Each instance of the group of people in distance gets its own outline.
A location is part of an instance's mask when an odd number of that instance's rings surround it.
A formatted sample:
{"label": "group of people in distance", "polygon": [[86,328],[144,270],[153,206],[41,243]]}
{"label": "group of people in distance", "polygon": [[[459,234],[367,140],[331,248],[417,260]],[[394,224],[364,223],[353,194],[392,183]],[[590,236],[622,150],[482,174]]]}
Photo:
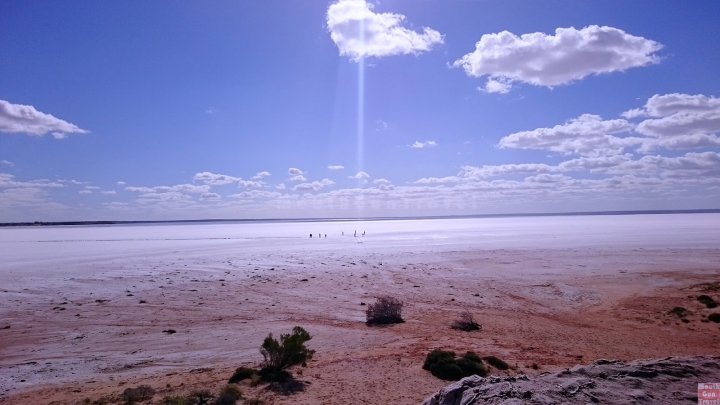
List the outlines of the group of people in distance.
{"label": "group of people in distance", "polygon": [[[323,236],[323,234],[319,233],[318,234],[317,238],[322,238]],[[354,232],[354,237],[357,237],[357,231]],[[365,231],[363,231],[361,235],[361,236],[365,236]],[[312,232],[310,235],[310,238],[314,237],[313,236]],[[327,238],[327,234],[324,234],[324,237]],[[342,231],[342,235],[344,236],[344,231]]]}

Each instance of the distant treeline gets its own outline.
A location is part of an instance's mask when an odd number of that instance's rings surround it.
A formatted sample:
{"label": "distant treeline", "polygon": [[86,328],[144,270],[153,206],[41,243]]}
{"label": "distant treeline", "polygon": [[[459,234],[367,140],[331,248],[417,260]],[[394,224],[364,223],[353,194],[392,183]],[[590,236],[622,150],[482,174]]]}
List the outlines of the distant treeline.
{"label": "distant treeline", "polygon": [[473,215],[439,216],[393,217],[342,218],[300,218],[296,219],[288,218],[262,219],[205,219],[195,220],[123,221],[50,221],[18,222],[0,223],[0,227],[54,226],[77,226],[110,225],[155,224],[229,223],[311,222],[373,221],[392,220],[452,219],[481,218],[524,217],[561,216],[621,215],[666,214],[720,213],[720,209],[695,209],[691,210],[656,210],[634,211],[614,211],[580,212],[542,213],[483,214]]}

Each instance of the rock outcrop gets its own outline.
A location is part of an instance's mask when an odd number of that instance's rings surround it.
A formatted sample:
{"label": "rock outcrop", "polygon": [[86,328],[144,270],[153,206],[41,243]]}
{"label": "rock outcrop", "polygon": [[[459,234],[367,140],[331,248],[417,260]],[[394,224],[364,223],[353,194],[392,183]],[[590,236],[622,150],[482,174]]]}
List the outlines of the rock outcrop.
{"label": "rock outcrop", "polygon": [[616,360],[598,360],[586,366],[578,366],[558,372],[544,373],[531,378],[524,375],[512,377],[467,377],[446,387],[423,401],[422,405],[451,405],[500,404],[504,405],[543,404],[697,404],[697,383],[720,383],[720,357],[701,356],[697,357],[671,357],[659,360],[643,360],[628,362]]}

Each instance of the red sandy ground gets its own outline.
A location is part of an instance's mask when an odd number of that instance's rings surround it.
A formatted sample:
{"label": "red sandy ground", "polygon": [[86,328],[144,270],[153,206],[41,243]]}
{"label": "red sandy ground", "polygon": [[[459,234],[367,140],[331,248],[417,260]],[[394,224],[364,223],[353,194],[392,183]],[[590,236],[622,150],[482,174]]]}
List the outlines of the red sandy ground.
{"label": "red sandy ground", "polygon": [[[257,348],[266,334],[286,332],[300,324],[315,337],[307,344],[318,352],[307,368],[296,367],[292,371],[305,385],[304,391],[288,395],[240,383],[246,397],[263,399],[267,404],[416,404],[446,384],[420,368],[426,355],[433,347],[500,357],[517,369],[501,373],[537,374],[603,358],[628,360],[683,355],[720,354],[719,324],[702,322],[711,311],[695,299],[705,292],[720,301],[720,291],[704,291],[703,283],[720,281],[720,250],[609,250],[587,248],[567,250],[485,250],[407,254],[367,253],[349,258],[341,252],[302,256],[280,253],[250,257],[217,256],[207,252],[183,259],[141,258],[117,271],[111,263],[88,263],[108,271],[102,277],[88,275],[52,282],[39,282],[22,290],[0,290],[3,309],[0,328],[0,404],[79,404],[85,398],[117,398],[125,388],[147,383],[158,391],[149,403],[160,404],[163,397],[207,388],[217,393],[238,365],[258,366],[261,357]],[[403,300],[406,323],[385,327],[369,327],[364,324],[364,305],[380,294],[392,294]],[[463,310],[470,310],[482,325],[482,331],[468,333],[449,329],[450,322]],[[690,310],[687,324],[667,312],[677,305]],[[162,333],[172,327],[176,334]]]}

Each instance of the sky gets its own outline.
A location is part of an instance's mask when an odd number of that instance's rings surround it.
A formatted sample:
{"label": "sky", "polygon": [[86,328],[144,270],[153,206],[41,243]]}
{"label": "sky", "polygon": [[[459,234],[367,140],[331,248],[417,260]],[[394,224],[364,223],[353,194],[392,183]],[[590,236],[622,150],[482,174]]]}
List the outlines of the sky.
{"label": "sky", "polygon": [[477,1],[405,0],[123,1],[4,1],[0,2],[0,221],[139,220],[273,218],[346,218],[633,210],[720,208],[720,23],[719,1]]}

